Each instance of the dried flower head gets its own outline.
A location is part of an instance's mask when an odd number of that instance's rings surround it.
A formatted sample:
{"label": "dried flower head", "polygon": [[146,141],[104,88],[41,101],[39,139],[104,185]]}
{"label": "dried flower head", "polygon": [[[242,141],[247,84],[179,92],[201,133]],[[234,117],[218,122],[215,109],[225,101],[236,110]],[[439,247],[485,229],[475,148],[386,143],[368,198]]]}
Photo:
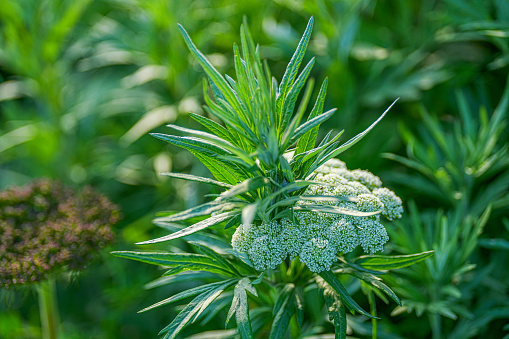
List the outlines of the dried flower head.
{"label": "dried flower head", "polygon": [[86,187],[78,194],[58,182],[42,178],[22,187],[14,187],[0,192],[0,286],[7,287],[11,285],[35,282],[48,278],[50,274],[63,269],[81,270],[98,250],[113,242],[115,236],[110,227],[119,220],[119,209],[103,195],[96,192],[91,187]]}

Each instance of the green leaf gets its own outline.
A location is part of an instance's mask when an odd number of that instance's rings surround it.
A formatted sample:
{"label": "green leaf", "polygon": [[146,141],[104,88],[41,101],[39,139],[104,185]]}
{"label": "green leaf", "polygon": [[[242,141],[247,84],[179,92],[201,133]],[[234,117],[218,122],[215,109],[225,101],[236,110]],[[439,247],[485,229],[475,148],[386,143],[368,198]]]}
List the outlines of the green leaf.
{"label": "green leaf", "polygon": [[480,239],[478,243],[480,247],[496,250],[509,250],[509,241],[506,240],[502,238],[486,239]]}
{"label": "green leaf", "polygon": [[330,321],[333,322],[335,329],[335,339],[346,339],[347,324],[346,317],[346,311],[345,307],[342,303],[337,300],[336,296],[329,293],[321,293],[326,303]]}
{"label": "green leaf", "polygon": [[346,311],[345,307],[341,304],[336,311],[335,317],[334,319],[335,335],[335,339],[346,339],[347,326]]}
{"label": "green leaf", "polygon": [[[326,196],[320,195],[312,196],[303,195],[299,196],[294,196],[287,198],[283,199],[272,205],[267,209],[267,213],[269,213],[278,207],[292,205],[301,200],[311,201],[324,202],[328,201],[329,202],[337,202],[352,201],[356,201],[356,198],[350,197],[346,197]],[[329,206],[327,205],[318,205],[321,206]],[[306,206],[305,204],[300,206]],[[298,210],[298,208],[295,209]]]}
{"label": "green leaf", "polygon": [[256,177],[254,178],[250,178],[234,186],[227,191],[221,193],[218,200],[224,200],[237,195],[243,194],[268,185],[270,183],[268,179],[264,177]]}
{"label": "green leaf", "polygon": [[198,264],[214,266],[220,268],[222,268],[221,264],[210,258],[205,255],[190,253],[179,253],[157,252],[147,252],[125,251],[115,251],[110,253],[118,257],[130,259],[150,264],[165,266],[172,266],[182,264],[190,264],[194,263]]}
{"label": "green leaf", "polygon": [[295,296],[294,292],[295,286],[292,284],[287,284],[283,290],[279,295],[275,305],[273,313],[274,319],[271,329],[269,339],[278,339],[283,338],[287,330],[291,318],[295,312]]}
{"label": "green leaf", "polygon": [[308,22],[308,23],[304,33],[287,67],[282,79],[279,87],[279,91],[276,103],[277,112],[281,115],[283,103],[293,83],[307,48],[310,38],[313,26],[314,20],[312,16]]}
{"label": "green leaf", "polygon": [[170,143],[188,150],[208,154],[206,155],[212,156],[219,157],[217,156],[232,154],[232,153],[221,147],[220,147],[209,141],[195,137],[183,136],[178,136],[170,135],[159,133],[151,133],[151,135],[155,137]]}
{"label": "green leaf", "polygon": [[254,219],[255,219],[258,209],[259,201],[257,200],[256,202],[248,205],[243,208],[242,213],[242,223],[246,225],[248,225],[252,224]]}
{"label": "green leaf", "polygon": [[175,338],[180,332],[195,316],[209,305],[228,287],[236,280],[230,280],[212,289],[200,294],[191,301],[177,316],[170,324],[160,331],[159,335],[160,334],[167,332],[164,337],[164,339],[171,339]]}
{"label": "green leaf", "polygon": [[[165,305],[191,297],[201,293],[210,291],[212,289],[225,283],[225,282],[221,281],[200,286],[188,289],[174,295],[168,298],[154,304],[137,312],[140,313],[145,312],[152,309]],[[238,279],[231,279],[226,281],[227,282],[229,281],[233,283]]]}
{"label": "green leaf", "polygon": [[426,259],[434,254],[434,251],[428,251],[420,253],[407,255],[388,256],[376,255],[362,256],[355,262],[365,268],[369,269],[378,270],[390,270],[397,269],[409,266]]}
{"label": "green leaf", "polygon": [[[305,67],[294,83],[289,91],[287,96],[284,100],[282,110],[282,123],[280,129],[281,133],[284,130],[282,146],[283,145],[286,145],[286,139],[289,140],[302,116],[303,111],[299,112],[301,115],[296,114],[294,119],[296,119],[292,125],[288,126],[290,119],[294,112],[296,102],[301,90],[306,82],[308,77],[315,62],[315,58],[312,58],[309,62]],[[285,146],[282,148],[286,148]]]}
{"label": "green leaf", "polygon": [[296,211],[306,211],[317,212],[330,213],[347,215],[363,217],[372,216],[381,213],[381,211],[371,212],[363,212],[346,208],[335,206],[328,205],[312,204],[308,204],[304,205],[296,206],[293,209]]}
{"label": "green leaf", "polygon": [[226,322],[225,327],[226,327],[234,313],[235,314],[239,333],[242,339],[254,339],[251,326],[251,322],[249,316],[249,310],[246,291],[250,291],[252,294],[256,295],[256,291],[250,282],[249,278],[246,277],[240,280],[235,287],[234,292],[234,297],[230,309],[228,313]]}
{"label": "green leaf", "polygon": [[149,244],[161,242],[170,240],[182,237],[199,231],[222,222],[238,212],[229,212],[216,215],[204,220],[197,223],[184,229],[168,235],[158,238],[150,240],[137,243],[137,245]]}
{"label": "green leaf", "polygon": [[224,228],[225,229],[227,229],[231,227],[236,226],[240,224],[242,220],[241,215],[241,213],[239,213],[231,218],[227,223]]}
{"label": "green leaf", "polygon": [[[297,144],[295,154],[299,154],[307,151],[314,148],[318,132],[318,125],[302,135]],[[323,82],[318,95],[314,106],[310,114],[309,113],[308,121],[311,120],[323,112],[323,108],[328,84],[328,80],[326,77]]]}
{"label": "green leaf", "polygon": [[297,191],[306,187],[312,184],[327,186],[332,186],[332,185],[325,183],[318,182],[306,180],[296,180],[274,192],[270,194],[265,196],[262,201],[261,210],[265,210],[269,207],[267,206],[272,203],[274,199],[283,194],[290,193],[294,191]]}
{"label": "green leaf", "polygon": [[234,109],[240,113],[242,109],[240,104],[232,89],[223,77],[212,65],[201,52],[197,48],[194,44],[185,30],[179,23],[178,27],[188,47],[192,53],[194,55],[209,77],[211,82],[218,88],[222,95],[225,99]]}
{"label": "green leaf", "polygon": [[402,306],[400,299],[397,296],[388,286],[381,281],[381,279],[371,274],[363,272],[358,272],[354,270],[345,270],[345,273],[350,274],[362,280],[376,288],[380,290],[386,294],[392,299],[400,306]]}
{"label": "green leaf", "polygon": [[319,115],[299,126],[295,131],[289,143],[289,145],[293,144],[295,142],[303,135],[307,132],[318,126],[323,122],[329,118],[336,112],[336,108],[334,108],[324,113]]}
{"label": "green leaf", "polygon": [[194,272],[202,271],[219,274],[225,276],[238,276],[238,274],[218,267],[220,265],[210,265],[204,264],[191,263],[187,264],[181,264],[174,267],[164,273],[163,276],[170,276],[174,275],[179,274],[186,271],[196,271]]}
{"label": "green leaf", "polygon": [[229,211],[240,208],[245,204],[233,203],[219,203],[216,201],[211,202],[202,204],[203,205],[196,206],[181,212],[176,213],[171,215],[159,218],[154,219],[154,221],[161,222],[170,222],[181,221],[196,217],[213,214],[211,213],[218,211],[224,212]]}
{"label": "green leaf", "polygon": [[338,295],[342,303],[349,308],[352,312],[355,311],[367,317],[374,319],[379,319],[375,317],[361,308],[350,295],[346,289],[331,271],[323,271],[318,274],[334,289],[334,290]]}
{"label": "green leaf", "polygon": [[382,115],[365,130],[349,140],[338,148],[326,155],[318,164],[316,168],[320,166],[332,158],[336,157],[338,155],[351,147],[361,140],[368,133],[379,123],[392,107],[399,99],[398,98],[386,109]]}
{"label": "green leaf", "polygon": [[[208,247],[214,248],[218,251],[224,252],[225,249],[230,249],[231,247],[230,242],[223,238],[206,232],[199,233],[194,233],[181,238],[188,242],[195,242],[206,243]],[[173,223],[164,222],[158,223],[157,219],[152,222],[156,225],[172,232],[176,232],[186,228],[187,226]]]}
{"label": "green leaf", "polygon": [[230,184],[218,181],[208,178],[193,175],[189,174],[178,173],[168,172],[163,172],[158,174],[174,178],[186,180],[191,181],[204,183],[213,185],[221,187],[229,188],[233,187]]}
{"label": "green leaf", "polygon": [[203,244],[196,242],[192,242],[190,241],[189,243],[198,249],[202,253],[218,263],[225,269],[240,275],[233,264],[228,260],[218,253],[211,248]]}
{"label": "green leaf", "polygon": [[221,181],[232,184],[236,184],[237,182],[241,181],[244,176],[239,170],[238,166],[228,161],[222,160],[220,157],[231,153],[209,142],[193,137],[180,137],[162,134],[160,133],[155,133],[151,135],[188,150],[192,153],[210,170],[215,177]]}
{"label": "green leaf", "polygon": [[238,142],[227,129],[214,121],[198,114],[192,113],[188,113],[191,117],[205,127],[210,131],[221,138],[228,141],[233,144],[238,144]]}
{"label": "green leaf", "polygon": [[[213,145],[217,147],[221,148],[236,155],[250,166],[254,165],[254,162],[247,152],[227,141],[215,135],[205,132],[182,127],[175,125],[170,124],[166,126],[168,127],[182,132],[199,136],[205,139],[196,138],[196,140],[200,141],[209,145]],[[171,143],[175,144],[175,142],[170,141],[166,139],[160,138]]]}

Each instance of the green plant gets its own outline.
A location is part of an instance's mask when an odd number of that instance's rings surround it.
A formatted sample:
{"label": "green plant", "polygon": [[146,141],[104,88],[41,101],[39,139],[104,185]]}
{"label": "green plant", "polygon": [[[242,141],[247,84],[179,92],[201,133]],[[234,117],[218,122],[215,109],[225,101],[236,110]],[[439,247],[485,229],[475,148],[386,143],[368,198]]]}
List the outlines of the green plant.
{"label": "green plant", "polygon": [[[320,331],[307,315],[314,306],[305,307],[305,301],[311,294],[321,290],[338,338],[346,336],[346,308],[373,319],[373,336],[376,337],[376,314],[373,295],[383,292],[399,304],[399,299],[379,276],[389,270],[404,267],[429,257],[433,252],[398,257],[376,256],[346,257],[359,244],[369,253],[380,251],[388,238],[385,228],[380,223],[380,213],[392,220],[401,216],[401,201],[392,191],[381,187],[381,180],[369,172],[360,170],[349,171],[342,162],[333,158],[358,142],[382,119],[386,112],[363,132],[342,144],[338,141],[342,132],[333,136],[332,131],[316,146],[318,126],[334,113],[334,109],[323,113],[327,79],[322,84],[315,104],[305,122],[301,123],[312,92],[313,81],[308,81],[314,58],[298,73],[311,35],[313,23],[311,19],[280,83],[273,79],[266,63],[261,62],[259,47],[254,44],[246,25],[241,28],[241,49],[234,45],[234,60],[237,79],[221,75],[195,46],[184,29],[179,26],[187,45],[207,74],[204,84],[206,111],[223,122],[225,127],[210,119],[190,112],[192,117],[212,133],[169,125],[173,129],[192,135],[178,136],[157,133],[153,136],[190,151],[209,169],[216,180],[187,174],[163,173],[173,178],[207,183],[223,189],[223,193],[210,195],[214,199],[179,213],[161,213],[154,223],[174,233],[138,244],[153,244],[183,237],[198,253],[139,252],[117,251],[114,255],[171,268],[156,285],[174,283],[187,278],[187,271],[201,271],[192,277],[203,280],[203,285],[183,291],[143,310],[150,309],[190,297],[195,297],[162,332],[165,338],[174,338],[189,323],[206,313],[205,320],[209,320],[231,301],[226,323],[235,315],[239,335],[244,338],[252,338],[254,334],[282,339],[287,331],[293,336],[316,333]],[[366,312],[352,298],[336,274],[353,276],[362,282],[371,306],[371,313]],[[219,224],[225,224],[225,230],[215,236],[196,233]],[[271,306],[274,319],[272,323],[267,315]],[[299,96],[304,88],[300,104],[295,110]],[[247,291],[254,297],[248,303]],[[228,240],[232,237],[233,250]],[[236,226],[233,236],[230,231]],[[225,336],[232,331],[219,334]]]}
{"label": "green plant", "polygon": [[[507,222],[499,216],[508,209],[509,168],[507,140],[504,133],[507,123],[507,110],[509,106],[509,85],[506,85],[503,95],[490,117],[485,107],[479,107],[477,114],[464,92],[457,91],[459,118],[451,125],[440,122],[423,108],[420,111],[423,122],[416,131],[402,126],[402,133],[407,143],[407,157],[391,154],[385,155],[413,169],[407,174],[400,174],[393,179],[413,189],[420,204],[419,210],[414,202],[410,204],[410,218],[404,222],[398,222],[399,227],[389,230],[395,248],[400,253],[412,253],[433,248],[436,256],[425,264],[419,264],[396,274],[391,279],[404,279],[408,284],[398,285],[395,289],[406,303],[394,313],[413,312],[419,316],[427,314],[433,338],[454,337],[468,338],[478,335],[482,330],[490,336],[500,334],[487,328],[487,324],[509,316],[507,295],[507,275],[505,270],[497,271],[498,264],[503,266],[507,259],[507,241],[502,234],[505,229],[499,226]],[[489,249],[482,257],[480,246]]]}

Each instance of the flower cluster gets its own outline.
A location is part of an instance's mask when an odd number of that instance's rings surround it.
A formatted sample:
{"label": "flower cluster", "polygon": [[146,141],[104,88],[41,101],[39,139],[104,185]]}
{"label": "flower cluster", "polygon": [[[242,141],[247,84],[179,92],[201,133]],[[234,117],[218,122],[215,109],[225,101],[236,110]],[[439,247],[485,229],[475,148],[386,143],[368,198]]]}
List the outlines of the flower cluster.
{"label": "flower cluster", "polygon": [[[314,272],[328,271],[337,258],[337,254],[352,252],[359,244],[368,254],[383,250],[383,246],[389,239],[384,227],[380,222],[380,214],[390,221],[401,217],[403,211],[401,199],[388,189],[382,187],[381,179],[366,170],[348,170],[343,162],[337,159],[332,159],[315,171],[314,181],[325,184],[313,184],[306,189],[304,196],[330,196],[336,199],[313,201],[312,204],[330,205],[345,209],[346,215],[326,212],[300,211],[294,213],[294,222],[287,219],[256,225],[240,225],[233,236],[232,245],[235,250],[246,253],[259,271],[274,268],[288,257],[292,259],[297,256]],[[300,200],[297,205],[304,208],[312,203],[308,200]],[[367,217],[360,212],[377,213]]]}
{"label": "flower cluster", "polygon": [[50,273],[65,268],[72,270],[83,269],[94,253],[99,249],[113,242],[114,235],[110,227],[119,220],[119,209],[104,196],[87,187],[78,194],[57,182],[42,178],[22,187],[15,187],[0,192],[0,286],[7,287],[11,285],[35,282],[48,278]]}

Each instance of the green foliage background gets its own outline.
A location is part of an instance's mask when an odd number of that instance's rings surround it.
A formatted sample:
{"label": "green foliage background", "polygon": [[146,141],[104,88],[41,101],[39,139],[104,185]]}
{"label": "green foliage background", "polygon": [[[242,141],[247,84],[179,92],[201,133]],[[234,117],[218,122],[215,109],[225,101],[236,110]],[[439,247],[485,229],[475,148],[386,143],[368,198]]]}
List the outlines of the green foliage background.
{"label": "green foliage background", "polygon": [[[329,87],[325,109],[338,107],[338,112],[324,124],[326,129],[346,130],[344,141],[365,129],[397,96],[402,98],[386,117],[362,142],[341,155],[350,168],[370,169],[409,204],[405,218],[392,229],[387,254],[405,254],[436,249],[435,257],[392,276],[391,285],[403,301],[403,308],[380,304],[379,338],[472,337],[478,335],[503,338],[509,316],[508,275],[509,225],[509,168],[507,124],[509,95],[506,89],[509,58],[509,3],[503,0],[379,1],[259,1],[67,0],[4,0],[0,8],[0,188],[23,183],[42,176],[57,178],[73,186],[93,185],[122,207],[124,219],[115,229],[119,240],[112,250],[131,249],[133,243],[165,234],[149,222],[157,211],[186,209],[202,202],[209,188],[156,175],[167,170],[209,176],[206,169],[188,153],[150,138],[147,132],[166,132],[165,123],[199,128],[187,115],[188,111],[202,114],[202,71],[189,54],[178,31],[177,22],[183,24],[195,42],[220,71],[233,74],[232,42],[239,42],[239,26],[246,15],[255,41],[259,42],[274,75],[281,76],[311,15],[316,19],[309,53],[317,56],[312,76],[319,82],[328,75]],[[161,274],[152,267],[103,254],[80,276],[67,276],[59,280],[59,299],[65,338],[151,338],[177,314],[170,308],[139,314],[135,312],[152,303],[167,297],[177,291],[158,289],[143,291],[143,286]],[[0,338],[37,338],[40,334],[36,297],[30,288],[0,292]],[[369,336],[369,321],[352,316],[349,321],[355,337]],[[215,328],[212,324],[187,328],[186,335]],[[177,241],[157,248],[185,247],[185,243]],[[324,332],[334,330],[323,318]],[[360,287],[352,285],[348,288],[353,294]],[[194,286],[192,280],[180,289]]]}

